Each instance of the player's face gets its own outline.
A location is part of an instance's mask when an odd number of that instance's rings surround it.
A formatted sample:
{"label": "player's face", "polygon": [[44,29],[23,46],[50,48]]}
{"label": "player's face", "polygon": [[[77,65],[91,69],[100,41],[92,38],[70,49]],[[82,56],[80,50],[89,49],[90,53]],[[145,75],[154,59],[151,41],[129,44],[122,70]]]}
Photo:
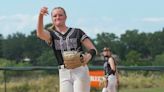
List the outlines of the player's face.
{"label": "player's face", "polygon": [[104,50],[103,53],[104,56],[110,56],[111,54],[109,50]]}
{"label": "player's face", "polygon": [[66,17],[66,16],[63,10],[61,9],[56,9],[52,11],[52,20],[54,25],[57,26],[61,26],[65,25]]}

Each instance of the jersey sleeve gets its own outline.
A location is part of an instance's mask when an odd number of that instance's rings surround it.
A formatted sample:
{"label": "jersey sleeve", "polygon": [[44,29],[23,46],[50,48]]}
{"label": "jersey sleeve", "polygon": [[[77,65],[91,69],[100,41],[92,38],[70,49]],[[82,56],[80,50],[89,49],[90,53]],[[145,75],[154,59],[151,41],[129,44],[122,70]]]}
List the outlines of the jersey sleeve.
{"label": "jersey sleeve", "polygon": [[87,38],[89,38],[86,34],[85,32],[80,29],[79,28],[80,36],[80,40],[82,41]]}

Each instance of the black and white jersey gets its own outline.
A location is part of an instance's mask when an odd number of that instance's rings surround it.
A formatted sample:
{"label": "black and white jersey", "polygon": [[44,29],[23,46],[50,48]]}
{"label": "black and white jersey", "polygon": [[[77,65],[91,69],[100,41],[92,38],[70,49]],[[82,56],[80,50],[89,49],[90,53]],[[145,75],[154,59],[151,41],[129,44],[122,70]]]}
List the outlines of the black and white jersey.
{"label": "black and white jersey", "polygon": [[68,28],[68,31],[64,34],[61,33],[52,29],[48,29],[48,30],[50,33],[52,39],[51,40],[52,45],[50,46],[52,47],[57,60],[58,64],[61,65],[63,64],[63,60],[62,53],[64,51],[76,51],[81,52],[83,51],[82,47],[82,43],[81,43],[84,39],[89,38],[81,29],[73,28]]}
{"label": "black and white jersey", "polygon": [[108,61],[110,59],[108,58],[113,58],[114,62],[115,66],[116,65],[115,61],[113,57],[104,57],[104,66],[103,64],[105,75],[107,76],[113,74],[111,67]]}

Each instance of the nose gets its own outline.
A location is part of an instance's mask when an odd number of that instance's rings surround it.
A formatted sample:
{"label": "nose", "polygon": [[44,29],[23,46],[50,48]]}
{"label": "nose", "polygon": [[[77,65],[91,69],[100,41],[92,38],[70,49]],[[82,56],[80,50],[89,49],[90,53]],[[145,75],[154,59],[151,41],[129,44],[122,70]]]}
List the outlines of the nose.
{"label": "nose", "polygon": [[60,17],[61,16],[56,16],[56,19],[59,19]]}

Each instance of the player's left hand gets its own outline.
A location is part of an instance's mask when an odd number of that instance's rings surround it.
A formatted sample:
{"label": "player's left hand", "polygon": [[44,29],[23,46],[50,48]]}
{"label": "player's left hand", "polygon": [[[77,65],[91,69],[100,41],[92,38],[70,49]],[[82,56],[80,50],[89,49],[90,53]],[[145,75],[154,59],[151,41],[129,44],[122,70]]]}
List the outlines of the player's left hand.
{"label": "player's left hand", "polygon": [[92,54],[87,53],[86,54],[82,54],[82,58],[83,56],[82,61],[84,62],[82,62],[84,66],[88,63],[92,56],[90,55]]}

